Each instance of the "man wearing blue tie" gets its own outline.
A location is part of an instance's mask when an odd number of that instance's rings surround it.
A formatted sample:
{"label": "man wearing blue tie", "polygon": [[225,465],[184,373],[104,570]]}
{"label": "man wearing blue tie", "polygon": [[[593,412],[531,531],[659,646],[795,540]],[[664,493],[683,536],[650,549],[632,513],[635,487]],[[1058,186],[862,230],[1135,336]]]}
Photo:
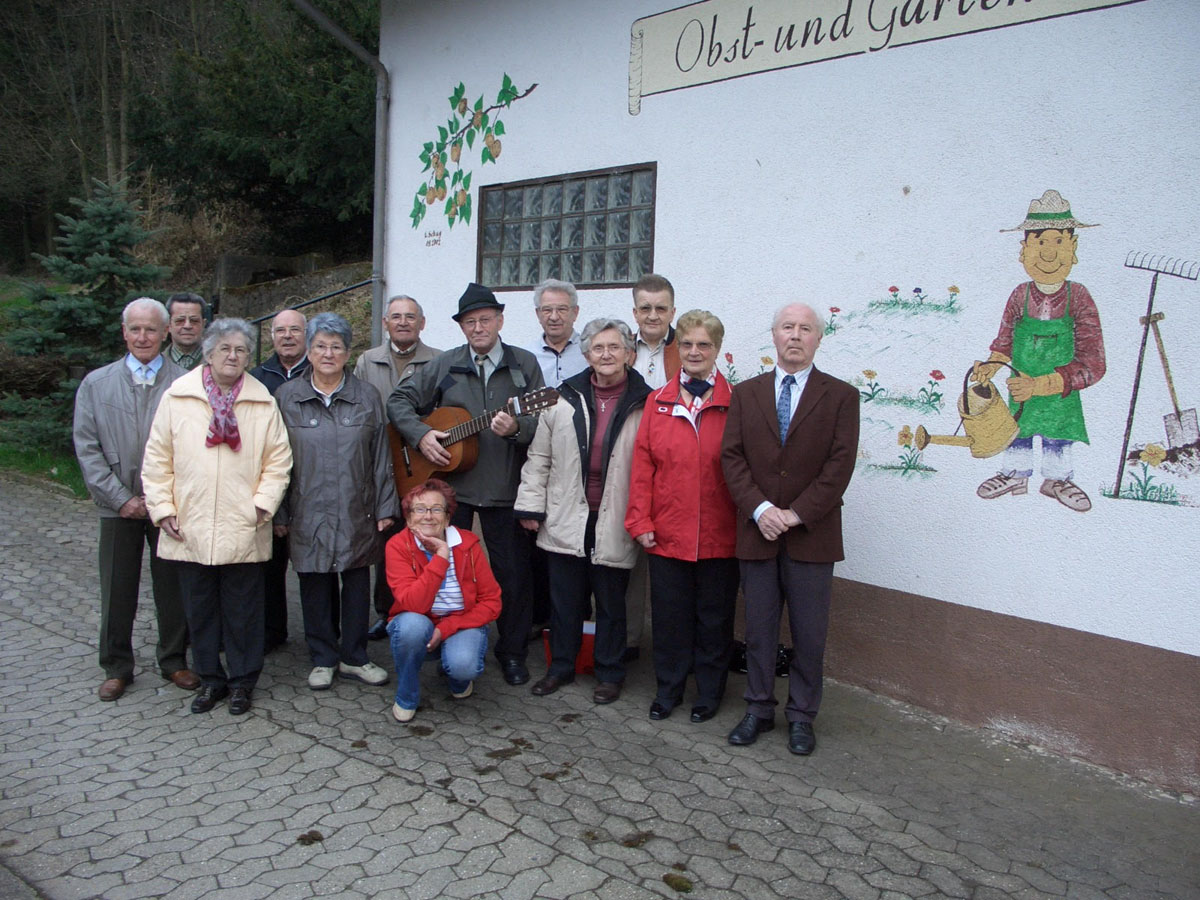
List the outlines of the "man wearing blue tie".
{"label": "man wearing blue tie", "polygon": [[776,313],[771,332],[777,352],[777,368],[735,386],[721,449],[726,483],[738,511],[737,546],[745,605],[747,657],[747,714],[729,735],[729,744],[748,745],[775,726],[774,670],[783,603],[787,604],[794,656],[791,664],[786,718],[789,725],[789,750],[800,755],[810,754],[816,745],[812,726],[822,695],[823,657],[828,621],[834,562],[843,559],[841,524],[842,496],[854,471],[859,429],[859,395],[857,389],[816,369],[812,362],[826,327],[820,316],[807,304],[787,304]]}
{"label": "man wearing blue tie", "polygon": [[122,332],[128,352],[121,358],[85,376],[75,397],[73,439],[83,478],[100,514],[99,559],[101,606],[99,661],[106,675],[97,693],[101,701],[116,701],[135,676],[132,639],[144,545],[150,548],[150,565],[158,627],[157,661],[162,676],[186,691],[199,687],[199,678],[186,667],[188,633],[176,572],[157,556],[158,529],[149,521],[140,475],[144,449],[159,401],[173,381],[186,373],[161,353],[168,326],[168,310],[157,300],[141,297],[127,304],[122,315]]}

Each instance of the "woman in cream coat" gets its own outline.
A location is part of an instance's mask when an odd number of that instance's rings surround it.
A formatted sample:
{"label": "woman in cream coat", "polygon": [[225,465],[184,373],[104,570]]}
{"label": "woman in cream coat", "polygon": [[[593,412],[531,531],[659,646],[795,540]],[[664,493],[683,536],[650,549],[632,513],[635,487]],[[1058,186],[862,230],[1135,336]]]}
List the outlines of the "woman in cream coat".
{"label": "woman in cream coat", "polygon": [[[292,459],[286,430],[276,404],[265,387],[245,371],[253,344],[253,329],[244,319],[215,319],[201,341],[204,364],[176,381],[162,399],[154,420],[144,456],[143,480],[150,519],[163,530],[159,551],[162,558],[176,561],[195,664],[203,686],[191,705],[194,713],[206,712],[229,694],[231,714],[246,713],[263,661],[264,564],[271,556],[272,518],[287,488]],[[227,675],[219,657],[222,645],[229,671]]]}
{"label": "woman in cream coat", "polygon": [[590,367],[561,383],[559,401],[540,418],[523,470],[514,512],[525,528],[537,532],[537,545],[547,551],[551,601],[551,662],[546,676],[532,687],[532,693],[541,697],[572,681],[581,641],[582,622],[589,595],[596,598],[595,672],[598,683],[593,693],[594,703],[611,703],[619,697],[625,676],[623,658],[626,636],[625,595],[630,571],[636,559],[636,547],[623,526],[629,495],[630,466],[636,434],[649,388],[639,373],[630,366],[635,344],[628,325],[615,319],[595,319],[584,328],[579,342]]}

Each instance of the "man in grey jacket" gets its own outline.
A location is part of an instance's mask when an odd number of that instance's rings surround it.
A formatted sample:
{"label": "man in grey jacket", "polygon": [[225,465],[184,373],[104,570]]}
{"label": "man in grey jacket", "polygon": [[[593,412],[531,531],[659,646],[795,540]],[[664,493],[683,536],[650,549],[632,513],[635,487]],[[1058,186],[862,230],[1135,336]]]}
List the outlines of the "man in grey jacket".
{"label": "man in grey jacket", "polygon": [[134,679],[133,628],[137,607],[143,545],[150,547],[150,566],[158,626],[157,660],[162,676],[184,690],[194,690],[201,682],[186,664],[188,633],[175,571],[156,555],[159,531],[150,521],[142,492],[141,471],[144,448],[159,401],[173,381],[186,372],[161,354],[168,327],[168,312],[159,301],[141,297],[124,307],[121,328],[127,349],[126,356],[85,376],[75,400],[73,441],[85,483],[100,512],[99,563],[101,606],[99,661],[107,676],[97,692],[101,701],[115,701]]}
{"label": "man in grey jacket", "polygon": [[397,295],[390,300],[383,318],[385,338],[381,345],[364,351],[357,360],[353,372],[356,377],[374,386],[380,393],[385,404],[397,383],[411,377],[421,367],[443,351],[425,345],[420,336],[426,323],[422,307],[415,299],[406,295]]}
{"label": "man in grey jacket", "polygon": [[[392,297],[383,316],[384,340],[380,346],[368,349],[359,356],[353,371],[353,376],[377,388],[385,405],[397,384],[412,377],[419,369],[440,354],[441,350],[429,347],[419,338],[426,324],[422,306],[413,298],[403,294]],[[379,618],[368,634],[373,641],[386,638],[387,617],[392,604],[392,595],[386,579],[386,560],[375,566],[374,606]],[[383,537],[385,541],[404,527],[404,521],[398,516],[396,522]]]}
{"label": "man in grey jacket", "polygon": [[[454,315],[468,343],[444,353],[421,368],[414,377],[397,385],[387,404],[388,417],[410,447],[416,448],[428,462],[438,467],[449,464],[451,455],[441,442],[450,435],[420,421],[437,407],[460,407],[473,417],[503,408],[509,399],[544,387],[542,370],[531,352],[500,342],[504,307],[489,288],[471,282],[460,299],[458,313]],[[528,583],[530,540],[514,519],[513,508],[523,462],[537,422],[533,415],[513,416],[501,410],[478,436],[478,462],[467,472],[452,472],[445,478],[456,491],[458,505],[450,524],[462,529],[470,529],[478,513],[491,564],[502,590],[502,610],[497,622],[499,636],[495,652],[507,682],[516,686],[529,680],[525,659],[532,618]]]}

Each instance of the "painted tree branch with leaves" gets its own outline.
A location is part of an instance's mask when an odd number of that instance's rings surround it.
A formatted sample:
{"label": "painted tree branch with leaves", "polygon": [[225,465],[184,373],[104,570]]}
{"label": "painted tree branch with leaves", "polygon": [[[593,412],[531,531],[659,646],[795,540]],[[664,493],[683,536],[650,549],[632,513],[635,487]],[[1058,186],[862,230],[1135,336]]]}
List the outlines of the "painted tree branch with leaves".
{"label": "painted tree branch with leaves", "polygon": [[[424,177],[416,192],[410,217],[414,228],[418,227],[426,214],[427,208],[440,201],[445,200],[444,213],[451,229],[457,220],[469,224],[472,208],[470,192],[472,172],[463,168],[462,157],[464,145],[469,152],[480,138],[483,144],[480,152],[481,164],[494,163],[502,151],[501,137],[505,134],[504,124],[496,113],[530,94],[538,86],[536,82],[522,92],[517,90],[508,74],[504,74],[502,85],[493,104],[485,107],[482,93],[472,106],[467,99],[465,86],[461,81],[448,99],[453,113],[444,126],[438,125],[438,139],[424,143],[420,157]],[[447,174],[451,166],[454,173]]]}

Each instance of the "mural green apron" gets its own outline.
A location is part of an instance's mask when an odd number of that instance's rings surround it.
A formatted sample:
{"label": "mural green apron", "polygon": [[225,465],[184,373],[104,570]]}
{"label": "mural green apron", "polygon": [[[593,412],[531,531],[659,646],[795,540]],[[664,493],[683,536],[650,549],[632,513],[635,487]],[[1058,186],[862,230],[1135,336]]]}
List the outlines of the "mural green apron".
{"label": "mural green apron", "polygon": [[[1048,320],[1038,320],[1029,315],[1030,286],[1026,284],[1024,313],[1013,326],[1012,365],[1023,374],[1036,377],[1053,373],[1057,367],[1068,365],[1075,356],[1074,319],[1070,314],[1071,284],[1068,280],[1066,306],[1061,317]],[[1026,401],[1019,420],[1019,436],[1023,439],[1037,435],[1052,439],[1088,442],[1079,391],[1072,391],[1067,395],[1032,396]],[[1021,405],[1010,398],[1009,409],[1015,416]]]}

